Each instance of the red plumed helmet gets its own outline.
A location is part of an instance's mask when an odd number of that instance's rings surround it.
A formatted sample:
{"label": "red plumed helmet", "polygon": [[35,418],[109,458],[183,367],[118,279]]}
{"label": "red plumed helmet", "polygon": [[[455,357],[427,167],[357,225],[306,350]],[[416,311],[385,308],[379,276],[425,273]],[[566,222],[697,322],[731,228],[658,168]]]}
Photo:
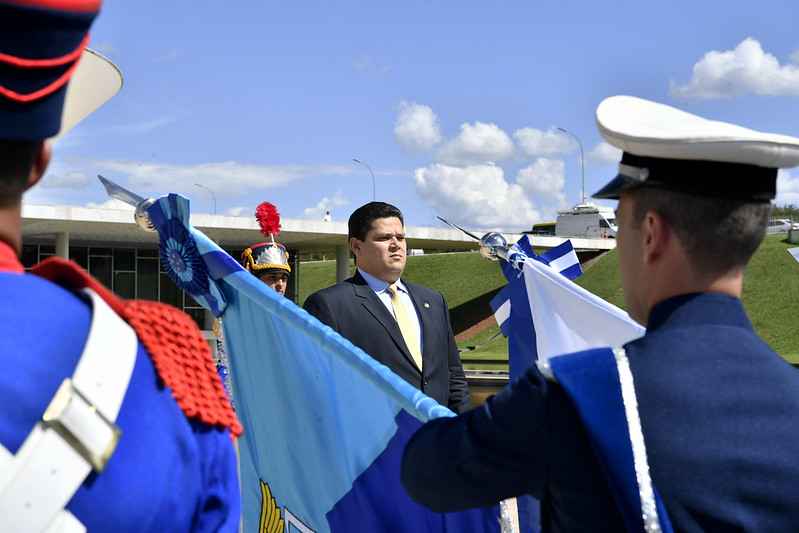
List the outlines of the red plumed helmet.
{"label": "red plumed helmet", "polygon": [[255,217],[259,224],[263,234],[268,237],[272,236],[273,237],[278,235],[281,229],[280,222],[280,216],[275,205],[268,202],[263,202],[256,207]]}

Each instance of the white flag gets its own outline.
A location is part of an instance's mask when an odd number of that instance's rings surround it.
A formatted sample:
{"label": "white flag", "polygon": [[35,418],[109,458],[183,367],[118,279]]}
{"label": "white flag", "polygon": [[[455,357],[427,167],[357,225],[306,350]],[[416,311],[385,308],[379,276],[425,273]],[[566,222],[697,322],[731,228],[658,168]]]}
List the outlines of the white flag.
{"label": "white flag", "polygon": [[620,346],[643,335],[646,329],[631,319],[627,313],[579,286],[548,266],[529,258],[524,265],[525,282],[533,319],[539,361],[544,361],[554,356],[605,346]]}

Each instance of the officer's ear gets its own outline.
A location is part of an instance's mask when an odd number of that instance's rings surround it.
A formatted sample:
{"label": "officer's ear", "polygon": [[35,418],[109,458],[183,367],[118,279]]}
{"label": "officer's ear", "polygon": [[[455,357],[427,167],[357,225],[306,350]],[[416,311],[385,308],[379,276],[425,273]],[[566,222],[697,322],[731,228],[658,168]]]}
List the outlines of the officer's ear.
{"label": "officer's ear", "polygon": [[33,160],[29,173],[25,190],[29,189],[38,183],[44,175],[50,163],[52,155],[52,147],[49,141],[45,140],[40,143]]}
{"label": "officer's ear", "polygon": [[663,216],[654,210],[649,210],[645,214],[641,223],[641,250],[643,255],[642,259],[645,264],[650,265],[656,262],[663,257],[669,246],[673,245],[674,234],[669,224]]}

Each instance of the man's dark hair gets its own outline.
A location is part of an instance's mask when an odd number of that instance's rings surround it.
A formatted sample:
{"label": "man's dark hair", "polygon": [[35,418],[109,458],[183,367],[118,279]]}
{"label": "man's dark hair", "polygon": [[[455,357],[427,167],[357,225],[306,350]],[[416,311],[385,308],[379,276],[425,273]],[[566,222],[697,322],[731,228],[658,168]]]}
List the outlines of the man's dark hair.
{"label": "man's dark hair", "polygon": [[732,199],[702,197],[676,192],[651,188],[642,188],[634,192],[633,223],[640,225],[648,211],[657,212],[668,222],[685,248],[692,265],[701,273],[712,275],[723,274],[746,265],[764,238],[771,211],[771,204],[750,202]]}
{"label": "man's dark hair", "polygon": [[368,232],[372,227],[373,221],[377,219],[395,217],[399,219],[404,226],[404,220],[401,211],[396,207],[388,203],[372,201],[358,208],[350,215],[348,223],[348,240],[353,237],[359,240],[364,241]]}
{"label": "man's dark hair", "polygon": [[35,161],[41,141],[0,140],[0,207],[6,207],[17,202],[26,188],[30,171]]}

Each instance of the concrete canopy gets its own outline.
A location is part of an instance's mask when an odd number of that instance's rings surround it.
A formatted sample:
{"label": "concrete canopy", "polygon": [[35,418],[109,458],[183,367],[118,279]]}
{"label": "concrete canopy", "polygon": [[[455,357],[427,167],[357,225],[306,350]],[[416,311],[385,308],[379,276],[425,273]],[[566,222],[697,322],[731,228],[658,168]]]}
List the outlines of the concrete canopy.
{"label": "concrete canopy", "polygon": [[[133,222],[133,210],[62,206],[23,205],[23,238],[28,239],[51,239],[57,234],[67,232],[72,241],[136,245],[147,243],[157,244],[157,234],[143,231]],[[309,252],[334,252],[337,246],[345,246],[347,242],[347,224],[343,222],[330,222],[283,218],[279,241],[289,248]],[[242,248],[264,239],[253,217],[238,217],[197,213],[191,216],[191,223],[222,246],[229,249]],[[447,228],[415,227],[409,225],[406,229],[409,248],[421,248],[427,250],[477,250],[477,242],[459,231]],[[517,239],[519,235],[508,235],[509,239]]]}
{"label": "concrete canopy", "polygon": [[[70,206],[27,205],[23,206],[23,237],[27,240],[50,240],[60,233],[68,233],[72,241],[103,244],[138,245],[149,243],[157,245],[157,234],[143,231],[134,223],[132,210]],[[331,222],[284,218],[281,222],[282,230],[278,240],[289,248],[303,252],[334,253],[337,247],[347,245],[347,224],[343,222]],[[264,239],[253,216],[240,217],[195,213],[191,219],[192,224],[226,249],[243,248]],[[421,249],[428,251],[461,251],[476,250],[478,246],[476,241],[457,230],[445,228],[406,226],[408,248]],[[610,250],[615,248],[615,239],[594,239],[570,238],[576,250]],[[542,248],[551,248],[563,242],[564,237],[544,236],[530,236],[534,246]],[[520,234],[505,234],[509,242],[514,242],[520,238]]]}

